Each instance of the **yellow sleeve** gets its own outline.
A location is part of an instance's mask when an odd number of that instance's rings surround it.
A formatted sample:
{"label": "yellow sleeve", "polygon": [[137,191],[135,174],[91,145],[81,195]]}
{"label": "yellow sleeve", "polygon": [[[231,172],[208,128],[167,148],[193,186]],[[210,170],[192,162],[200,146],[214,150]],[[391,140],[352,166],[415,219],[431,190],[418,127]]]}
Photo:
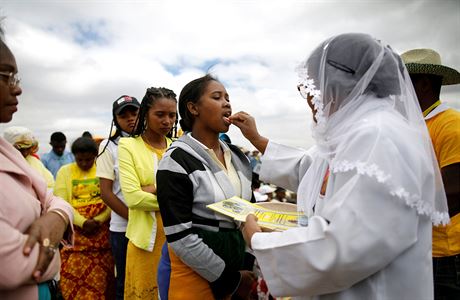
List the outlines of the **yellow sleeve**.
{"label": "yellow sleeve", "polygon": [[[70,168],[72,164],[70,164],[60,168],[56,176],[55,186],[53,191],[54,195],[58,196],[66,201],[71,204],[72,197],[71,180],[72,180],[71,175],[71,170]],[[83,227],[83,223],[87,220],[74,208],[73,210],[74,214],[73,224],[81,228]]]}
{"label": "yellow sleeve", "polygon": [[[137,169],[138,164],[144,167],[149,165],[149,161],[142,159],[146,157],[142,151],[147,151],[149,150],[136,151],[134,143],[137,142],[132,138],[121,138],[119,143],[118,150],[119,166],[120,184],[124,198],[125,198],[128,208],[145,211],[158,211],[159,207],[156,195],[146,192],[141,189],[141,185],[148,185],[142,181]],[[153,175],[154,169],[148,171]],[[153,182],[148,184],[155,184]]]}
{"label": "yellow sleeve", "polygon": [[438,138],[436,142],[438,147],[438,154],[439,164],[441,168],[456,163],[460,163],[460,114],[455,115],[451,115],[447,118],[438,132]]}
{"label": "yellow sleeve", "polygon": [[111,209],[108,207],[106,207],[106,209],[98,215],[96,217],[92,218],[97,221],[102,223],[106,221],[110,218],[111,214]]}

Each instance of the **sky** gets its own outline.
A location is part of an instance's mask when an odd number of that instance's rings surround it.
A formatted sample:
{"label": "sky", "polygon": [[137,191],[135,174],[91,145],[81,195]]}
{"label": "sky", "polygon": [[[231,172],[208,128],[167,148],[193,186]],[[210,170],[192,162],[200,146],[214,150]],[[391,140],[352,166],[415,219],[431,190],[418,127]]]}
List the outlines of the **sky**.
{"label": "sky", "polygon": [[[23,92],[19,99],[19,107],[10,123],[0,125],[0,134],[7,126],[25,126],[32,130],[40,143],[39,153],[50,151],[49,138],[53,131],[62,131],[67,135],[68,145],[86,130],[97,136],[109,136],[112,103],[121,95],[135,96],[140,102],[148,87],[166,87],[174,90],[178,96],[184,84],[209,72],[217,76],[229,93],[233,112],[246,111],[255,117],[260,133],[275,141],[293,146],[307,148],[313,144],[310,132],[312,117],[306,102],[298,95],[296,67],[320,42],[339,33],[360,32],[368,33],[390,45],[398,54],[414,48],[432,48],[440,53],[444,65],[460,70],[460,0],[401,1],[397,0],[246,0],[221,0],[217,1],[185,0],[181,1],[71,0],[0,0],[0,16],[4,17],[3,24],[6,41],[16,58]],[[460,111],[460,85],[442,87],[441,99]],[[232,125],[228,133],[234,144],[254,149]]]}

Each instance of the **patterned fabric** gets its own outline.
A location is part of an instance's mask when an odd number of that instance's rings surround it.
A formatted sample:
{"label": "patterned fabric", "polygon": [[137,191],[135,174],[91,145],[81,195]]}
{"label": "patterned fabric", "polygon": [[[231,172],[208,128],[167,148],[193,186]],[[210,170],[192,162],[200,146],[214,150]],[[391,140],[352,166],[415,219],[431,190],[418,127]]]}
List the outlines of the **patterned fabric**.
{"label": "patterned fabric", "polygon": [[[90,236],[84,235],[82,231],[79,227],[75,227],[75,243],[73,248],[63,248],[61,252],[62,259],[61,274],[61,279],[60,283],[64,299],[113,299],[115,290],[114,273],[114,264],[108,240],[108,222],[104,222],[97,232]],[[104,211],[106,207],[103,203],[99,203],[77,208],[78,212],[86,218],[91,218]]]}
{"label": "patterned fabric", "polygon": [[166,240],[163,230],[163,225],[160,213],[155,211],[157,228],[156,235],[155,244],[152,252],[144,250],[135,246],[131,241],[128,245],[126,263],[125,286],[125,292],[124,296],[126,300],[137,299],[158,299],[157,270],[161,254],[161,249]]}
{"label": "patterned fabric", "polygon": [[[58,172],[54,192],[72,205],[74,209],[75,239],[73,247],[64,247],[61,252],[62,259],[61,272],[61,288],[64,299],[113,299],[115,294],[114,264],[109,242],[109,222],[108,217],[110,213],[100,196],[99,179],[95,176],[96,170],[95,165],[88,171],[81,170],[75,162],[62,167]],[[99,222],[100,226],[96,231],[90,234],[84,233],[82,229],[84,222],[89,219],[93,219]]]}

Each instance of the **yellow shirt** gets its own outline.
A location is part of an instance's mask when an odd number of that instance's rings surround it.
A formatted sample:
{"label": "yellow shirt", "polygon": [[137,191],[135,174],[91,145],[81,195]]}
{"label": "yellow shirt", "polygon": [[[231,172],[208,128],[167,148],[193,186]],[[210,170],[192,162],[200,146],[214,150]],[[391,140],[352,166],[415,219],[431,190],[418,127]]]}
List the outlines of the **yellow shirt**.
{"label": "yellow shirt", "polygon": [[28,155],[25,159],[31,167],[40,173],[46,182],[47,183],[47,187],[52,189],[54,186],[54,178],[52,174],[43,164],[39,159],[31,155]]}
{"label": "yellow shirt", "polygon": [[[84,171],[79,168],[76,163],[73,163],[62,166],[59,170],[57,174],[55,183],[54,194],[70,203],[74,209],[74,224],[83,228],[83,224],[87,219],[78,212],[75,208],[77,208],[92,204],[104,203],[100,196],[99,178],[96,177],[96,168],[95,164],[89,171]],[[93,219],[99,222],[105,222],[110,216],[111,210],[107,207],[104,211],[95,217]]]}
{"label": "yellow shirt", "polygon": [[[438,163],[440,168],[456,163],[460,163],[460,112],[453,109],[448,109],[425,121],[426,122],[432,141]],[[451,223],[444,227],[433,227],[433,257],[453,256],[460,253],[460,213],[451,218]]]}
{"label": "yellow shirt", "polygon": [[[142,186],[156,184],[156,179],[155,174],[158,166],[159,160],[166,149],[154,149],[146,145],[141,136],[133,138],[129,137],[120,139],[118,149],[120,184],[123,195],[129,210],[129,215],[126,235],[133,244],[137,247],[147,251],[152,251],[155,244],[156,230],[156,221],[154,211],[158,211],[159,207],[156,195],[142,190]],[[167,148],[171,144],[171,140],[167,138]]]}
{"label": "yellow shirt", "polygon": [[453,109],[448,109],[425,121],[426,122],[440,168],[442,168],[448,165],[456,163],[460,163],[460,112]]}

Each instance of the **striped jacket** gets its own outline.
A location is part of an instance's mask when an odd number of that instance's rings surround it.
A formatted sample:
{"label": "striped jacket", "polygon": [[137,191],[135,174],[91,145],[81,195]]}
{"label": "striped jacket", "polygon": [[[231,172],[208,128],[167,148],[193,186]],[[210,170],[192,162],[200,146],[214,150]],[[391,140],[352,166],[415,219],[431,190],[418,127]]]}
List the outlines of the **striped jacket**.
{"label": "striped jacket", "polygon": [[251,180],[252,174],[248,158],[235,146],[221,141],[221,146],[224,151],[231,151],[231,160],[241,182],[241,192],[236,193],[225,171],[221,169],[218,165],[203,147],[188,135],[183,135],[180,139],[174,142],[164,155],[159,165],[157,176],[157,195],[167,240],[177,256],[200,275],[210,282],[211,289],[220,293],[228,294],[234,291],[239,284],[240,276],[238,272],[228,270],[223,259],[219,256],[193,232],[194,228],[217,232],[227,229],[235,229],[236,225],[231,218],[215,213],[205,206],[240,194],[243,199],[252,199]]}

